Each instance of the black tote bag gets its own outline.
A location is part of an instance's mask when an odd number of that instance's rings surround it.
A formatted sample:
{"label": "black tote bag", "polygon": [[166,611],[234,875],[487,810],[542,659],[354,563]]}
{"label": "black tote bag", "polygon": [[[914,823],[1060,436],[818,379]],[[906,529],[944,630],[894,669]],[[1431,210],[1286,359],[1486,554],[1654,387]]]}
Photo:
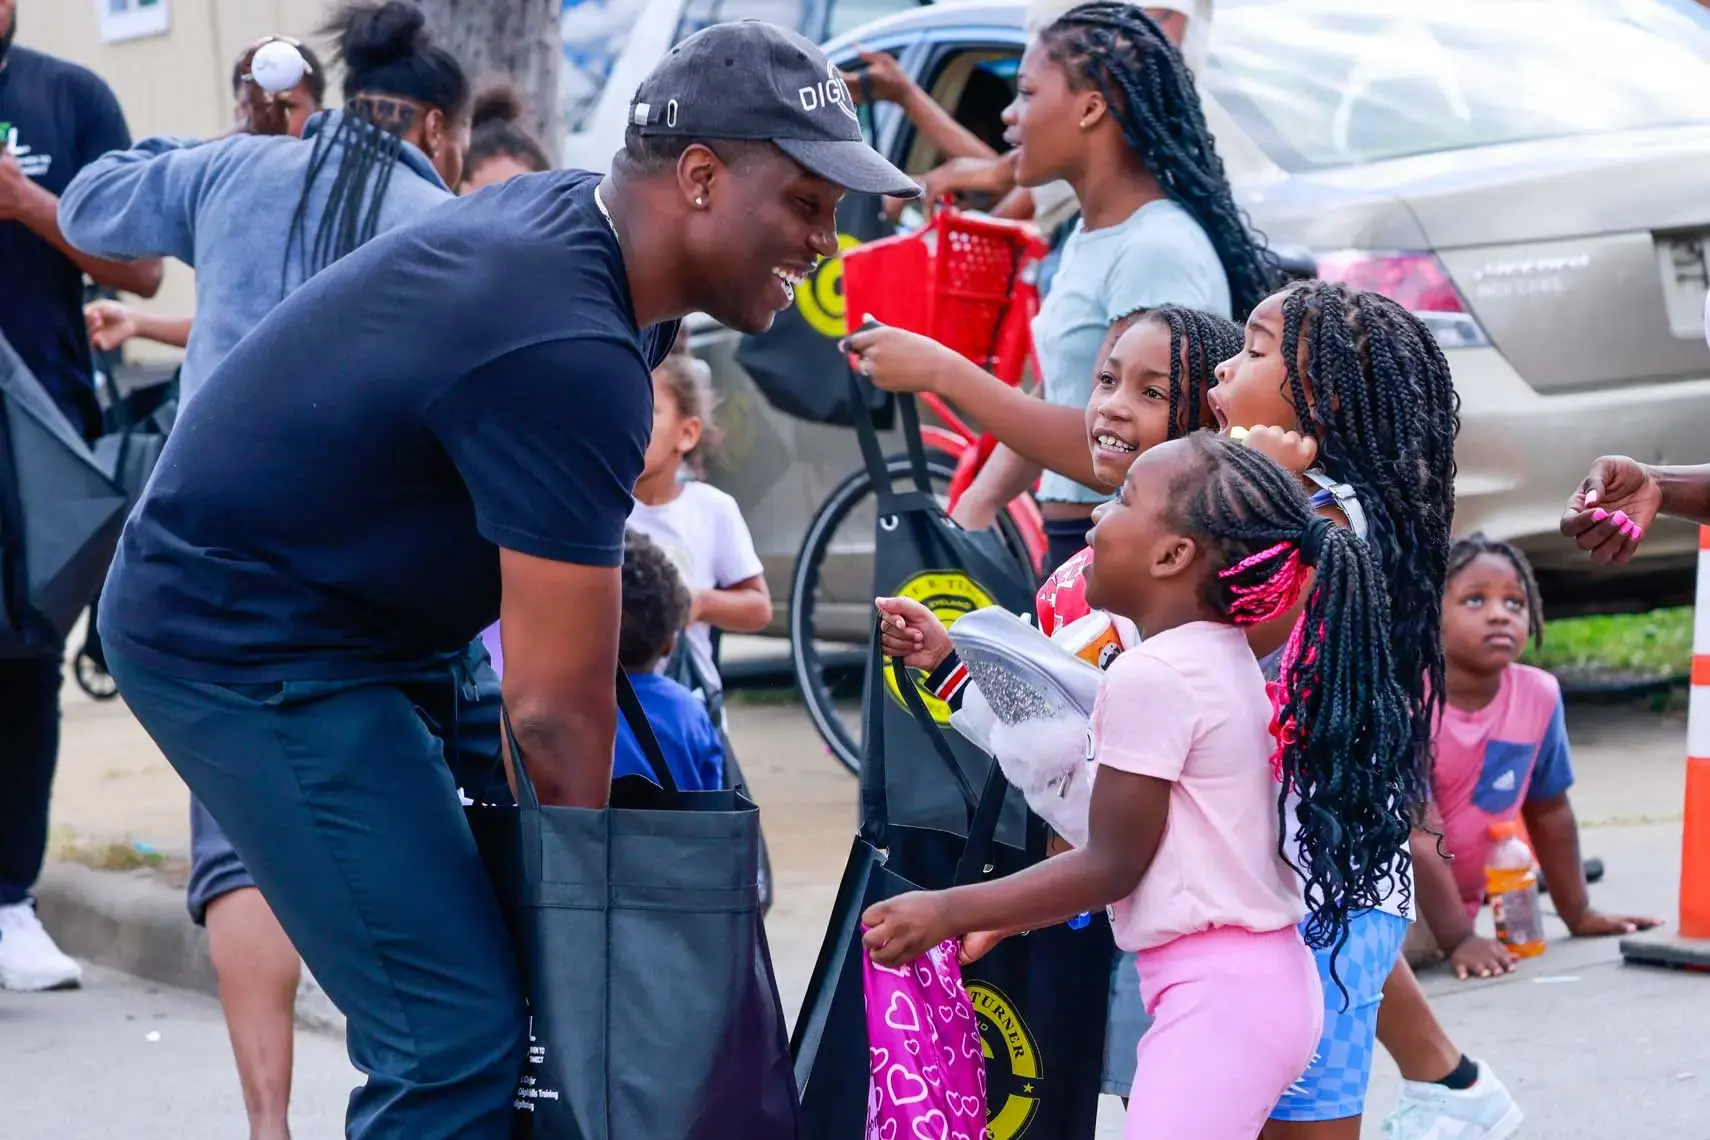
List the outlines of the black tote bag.
{"label": "black tote bag", "polygon": [[[877,596],[908,596],[925,605],[948,625],[965,612],[995,604],[1017,613],[1033,612],[1035,573],[1021,558],[1007,549],[996,531],[968,532],[952,521],[940,505],[930,482],[914,396],[896,397],[899,424],[907,450],[909,475],[898,486],[893,480],[872,419],[859,418],[856,431],[873,489],[878,520],[874,541],[874,591]],[[903,689],[892,671],[870,669],[864,711],[866,739],[888,741],[882,784],[863,779],[863,797],[882,793],[890,803],[883,816],[891,823],[965,834],[968,810],[956,780],[935,758],[937,750],[947,746],[956,758],[958,771],[971,788],[982,784],[992,760],[955,732],[928,732],[929,724],[948,729],[949,707],[922,693],[929,715],[922,724],[905,705]],[[1026,808],[1019,795],[1007,801],[997,836],[1014,847],[1026,846]],[[879,815],[872,804],[864,805],[865,816]]]}
{"label": "black tote bag", "polygon": [[[1043,827],[1035,818],[1029,830],[1032,850],[999,842],[995,836],[1008,799],[1008,785],[997,765],[989,766],[978,795],[946,745],[931,750],[962,801],[964,834],[890,823],[881,817],[867,817],[854,843],[791,1044],[801,1094],[803,1133],[818,1140],[863,1140],[870,1070],[863,987],[860,915],[872,904],[914,889],[936,889],[999,878],[1023,869],[1042,857]],[[1008,939],[963,972],[985,1046],[989,1140],[1090,1140],[1096,1129],[1112,945],[1107,924],[1101,915],[1081,931],[1059,926]],[[907,701],[928,740],[948,745],[919,698]],[[886,738],[870,736],[865,773],[885,766]],[[905,673],[901,662],[891,662],[893,674]]]}
{"label": "black tote bag", "polygon": [[[738,791],[678,791],[628,678],[618,673],[618,702],[660,784],[632,776],[614,780],[609,808],[600,810],[542,806],[523,763],[514,765],[518,807],[471,806],[467,813],[515,944],[531,1012],[529,1057],[518,1092],[515,1137],[533,1140],[802,1140],[782,1011],[759,911],[759,825],[757,807]],[[520,756],[507,718],[504,731],[513,756]]]}

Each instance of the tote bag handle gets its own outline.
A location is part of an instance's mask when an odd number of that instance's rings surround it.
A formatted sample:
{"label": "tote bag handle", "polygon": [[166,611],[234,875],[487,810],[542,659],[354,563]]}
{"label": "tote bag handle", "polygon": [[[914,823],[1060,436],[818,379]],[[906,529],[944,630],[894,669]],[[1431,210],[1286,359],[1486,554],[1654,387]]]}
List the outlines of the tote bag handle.
{"label": "tote bag handle", "polygon": [[890,668],[913,718],[927,736],[940,760],[950,769],[962,791],[971,813],[967,838],[955,872],[955,885],[974,883],[985,873],[1009,784],[995,758],[991,762],[984,785],[976,799],[972,786],[939,727],[929,713],[901,659],[892,657]]}
{"label": "tote bag handle", "polygon": [[[629,726],[657,782],[666,792],[677,793],[679,788],[664,758],[660,746],[628,675],[619,667],[616,672],[616,694],[618,707],[625,721]],[[501,706],[501,719],[506,742],[513,760],[513,771],[519,808],[538,810],[541,806],[535,786],[530,776],[507,711]]]}

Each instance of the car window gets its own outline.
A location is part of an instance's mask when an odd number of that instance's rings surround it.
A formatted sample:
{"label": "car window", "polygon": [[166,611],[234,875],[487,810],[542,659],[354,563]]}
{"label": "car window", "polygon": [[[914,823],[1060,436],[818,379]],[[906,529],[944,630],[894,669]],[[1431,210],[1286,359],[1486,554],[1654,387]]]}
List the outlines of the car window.
{"label": "car window", "polygon": [[[962,125],[998,153],[1008,149],[1003,140],[1002,112],[1013,101],[1019,55],[1014,49],[977,47],[944,51],[923,69],[928,78],[922,87]],[[917,131],[911,131],[906,144],[905,170],[918,175],[944,161],[947,156]]]}
{"label": "car window", "polygon": [[1232,5],[1213,24],[1206,89],[1280,166],[1292,170],[1334,167],[1500,143],[1710,121],[1710,29],[1661,4],[1586,0],[1386,0],[1382,7],[1354,0],[1289,0],[1285,3]]}

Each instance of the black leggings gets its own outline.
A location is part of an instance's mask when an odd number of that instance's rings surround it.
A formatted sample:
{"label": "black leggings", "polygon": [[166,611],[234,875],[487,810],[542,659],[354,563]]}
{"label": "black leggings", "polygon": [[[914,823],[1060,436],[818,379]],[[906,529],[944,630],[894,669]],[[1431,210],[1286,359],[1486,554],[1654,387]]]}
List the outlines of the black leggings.
{"label": "black leggings", "polygon": [[1059,566],[1078,553],[1086,546],[1086,535],[1092,526],[1089,518],[1073,518],[1059,520],[1045,519],[1043,526],[1047,547],[1043,576],[1048,578]]}

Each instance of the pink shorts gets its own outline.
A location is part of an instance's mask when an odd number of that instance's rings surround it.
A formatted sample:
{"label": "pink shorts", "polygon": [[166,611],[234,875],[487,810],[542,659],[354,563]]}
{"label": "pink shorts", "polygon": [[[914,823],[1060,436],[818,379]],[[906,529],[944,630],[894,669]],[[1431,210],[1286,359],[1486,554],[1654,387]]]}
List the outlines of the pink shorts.
{"label": "pink shorts", "polygon": [[1294,926],[1261,934],[1238,928],[1220,928],[1190,935],[1138,953],[1137,964],[1147,1011],[1156,1020],[1141,1039],[1124,1140],[1250,1140],[1258,1135],[1281,1095],[1308,1067],[1322,1030],[1324,1000],[1315,960]]}

